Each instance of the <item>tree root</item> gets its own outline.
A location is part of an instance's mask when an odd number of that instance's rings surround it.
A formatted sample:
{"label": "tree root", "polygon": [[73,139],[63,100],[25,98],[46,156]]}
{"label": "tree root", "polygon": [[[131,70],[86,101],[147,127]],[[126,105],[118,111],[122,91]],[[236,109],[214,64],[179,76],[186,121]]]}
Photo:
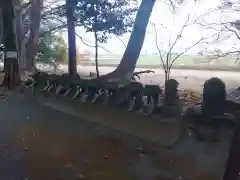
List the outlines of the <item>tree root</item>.
{"label": "tree root", "polygon": [[[155,72],[151,70],[137,71],[139,72],[125,71],[116,71],[116,70],[112,72],[105,75],[100,76],[98,79],[107,81],[111,80],[115,80],[118,81],[125,77],[129,78],[129,81],[136,81],[137,79],[140,80],[140,76],[138,75],[148,73],[153,73]],[[131,75],[131,76],[128,75],[132,74]]]}

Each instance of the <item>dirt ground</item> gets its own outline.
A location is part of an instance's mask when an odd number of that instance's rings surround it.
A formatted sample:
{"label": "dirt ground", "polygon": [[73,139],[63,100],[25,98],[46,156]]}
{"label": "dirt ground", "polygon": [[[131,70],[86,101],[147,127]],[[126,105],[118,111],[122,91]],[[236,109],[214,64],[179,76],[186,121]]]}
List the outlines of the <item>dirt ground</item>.
{"label": "dirt ground", "polygon": [[131,114],[124,111],[118,111],[100,106],[85,105],[62,98],[52,99],[53,98],[37,95],[33,96],[28,93],[2,91],[3,96],[0,101],[0,179],[56,180],[69,180],[76,179],[99,180],[179,180],[217,180],[222,179],[226,164],[232,133],[224,131],[220,143],[212,144],[200,143],[195,140],[191,134],[187,134],[185,138],[175,146],[171,146],[178,138],[181,131],[181,123],[177,119],[165,120],[158,117],[144,118],[138,114]]}
{"label": "dirt ground", "polygon": [[[221,167],[215,166],[225,160],[221,157],[224,153],[217,150],[229,145],[226,140],[220,145],[214,145],[207,147],[203,144],[198,144],[189,137],[192,143],[188,145],[184,142],[177,148],[173,149],[165,148],[149,141],[136,135],[130,135],[115,128],[91,121],[53,109],[48,106],[42,105],[34,99],[15,92],[6,92],[4,99],[0,101],[0,120],[1,126],[0,135],[0,179],[31,179],[29,180],[63,179],[69,180],[74,179],[105,180],[110,179],[123,180],[160,180],[191,179],[198,180],[206,179],[217,180],[222,176]],[[196,149],[200,149],[197,156],[194,152]],[[214,158],[209,159],[214,154]]]}
{"label": "dirt ground", "polygon": [[[198,143],[190,133],[176,146],[169,147],[179,136],[181,129],[179,121],[173,119],[167,121],[155,118],[157,117],[147,119],[135,114],[131,114],[121,111],[110,110],[100,106],[85,105],[65,99],[58,98],[54,100],[50,97],[35,95],[34,99],[28,94],[28,100],[32,103],[31,108],[36,108],[35,110],[29,109],[33,114],[30,116],[32,121],[18,131],[18,138],[24,137],[24,141],[20,141],[20,147],[27,148],[26,155],[28,162],[31,177],[42,179],[55,179],[60,176],[68,176],[64,179],[71,179],[70,176],[78,177],[80,179],[118,179],[157,180],[168,180],[183,179],[196,180],[209,179],[214,180],[222,179],[224,172],[232,135],[231,132],[223,132],[220,143],[212,144]],[[64,171],[64,175],[60,174]]]}
{"label": "dirt ground", "polygon": [[[96,124],[89,123],[75,117],[49,108],[41,105],[33,100],[27,100],[19,94],[9,93],[5,99],[0,102],[1,116],[1,139],[0,143],[1,147],[0,160],[0,175],[1,179],[31,179],[35,180],[56,179],[64,179],[68,180],[73,179],[140,179],[136,176],[141,176],[141,172],[130,167],[134,164],[145,151],[140,149],[142,144],[137,139],[129,137],[125,137],[107,128],[102,127]],[[136,168],[143,169],[140,162]],[[134,171],[139,172],[140,175],[135,175]]]}

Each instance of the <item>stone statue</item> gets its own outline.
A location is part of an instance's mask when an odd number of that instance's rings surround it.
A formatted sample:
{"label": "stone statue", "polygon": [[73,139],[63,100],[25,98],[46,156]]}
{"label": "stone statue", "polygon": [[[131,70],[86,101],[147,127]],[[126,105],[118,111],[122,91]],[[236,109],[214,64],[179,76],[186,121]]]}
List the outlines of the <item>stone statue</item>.
{"label": "stone statue", "polygon": [[204,83],[203,95],[202,112],[207,116],[219,116],[224,115],[224,113],[226,106],[226,91],[224,82],[220,79],[215,77],[208,80]]}

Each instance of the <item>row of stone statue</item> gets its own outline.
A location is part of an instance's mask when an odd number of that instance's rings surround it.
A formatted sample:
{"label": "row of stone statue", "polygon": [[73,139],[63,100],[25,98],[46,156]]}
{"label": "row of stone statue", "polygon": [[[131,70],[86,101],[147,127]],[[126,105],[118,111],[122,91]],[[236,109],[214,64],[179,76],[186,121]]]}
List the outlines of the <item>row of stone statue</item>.
{"label": "row of stone statue", "polygon": [[[123,86],[116,82],[108,82],[96,79],[86,80],[79,77],[73,78],[66,74],[60,75],[51,75],[42,72],[38,72],[32,76],[33,80],[25,83],[33,87],[49,93],[53,93],[55,97],[59,95],[67,96],[73,99],[79,99],[84,103],[98,103],[125,108],[129,111],[139,111],[146,115],[152,114],[156,112],[160,112],[164,115],[174,116],[177,115],[181,115],[181,104],[178,95],[178,82],[173,79],[168,80],[166,84],[166,89],[163,91],[158,85],[144,85],[139,82],[131,82]],[[202,113],[208,116],[218,116],[223,115],[227,106],[225,85],[219,78],[212,78],[205,82],[203,92],[203,100],[201,104],[201,109]]]}
{"label": "row of stone statue", "polygon": [[37,89],[40,89],[45,92],[52,93],[55,97],[59,95],[67,96],[73,99],[80,99],[84,103],[100,103],[121,108],[125,108],[129,111],[141,111],[143,114],[148,115],[157,112],[165,105],[173,107],[177,107],[178,103],[177,89],[178,85],[177,81],[173,80],[169,80],[168,84],[170,88],[166,91],[168,95],[167,98],[164,98],[163,91],[159,86],[155,85],[144,85],[139,82],[129,82],[129,84],[122,85],[116,82],[109,82],[103,81],[96,79],[86,80],[79,77],[73,78],[66,74],[60,75],[48,75],[47,73],[39,72],[32,76],[32,80],[25,83]]}
{"label": "row of stone statue", "polygon": [[[239,108],[238,104],[226,100],[226,92],[225,85],[220,78],[211,78],[204,83],[202,102],[193,107],[189,107],[183,114],[182,107],[183,103],[181,103],[178,91],[178,82],[173,79],[168,80],[164,90],[156,85],[144,85],[139,82],[129,82],[128,84],[122,85],[116,82],[109,82],[98,79],[94,79],[88,80],[77,77],[73,78],[66,74],[60,75],[48,75],[47,73],[39,72],[32,76],[32,79],[24,83],[34,91],[37,89],[47,93],[51,93],[54,97],[63,96],[72,98],[74,100],[79,100],[83,103],[99,103],[103,105],[120,108],[124,108],[131,112],[140,112],[145,115],[160,114],[163,116],[178,116],[186,122],[186,126],[195,132],[195,134],[203,139],[207,138],[210,132],[211,137],[218,137],[219,127],[223,125],[225,127],[230,126],[231,128],[235,126],[238,118],[234,118],[235,114]],[[233,116],[226,116],[226,113],[231,113]]]}

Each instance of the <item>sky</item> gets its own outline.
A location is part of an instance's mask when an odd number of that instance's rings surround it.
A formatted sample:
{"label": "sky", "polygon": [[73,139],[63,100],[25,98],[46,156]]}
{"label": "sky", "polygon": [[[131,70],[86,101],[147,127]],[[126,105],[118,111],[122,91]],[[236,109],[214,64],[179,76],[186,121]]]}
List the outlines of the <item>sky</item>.
{"label": "sky", "polygon": [[[201,17],[201,22],[204,22],[205,24],[213,22],[234,20],[236,17],[240,17],[240,13],[224,12],[226,13],[215,12],[215,11],[205,16],[201,16],[215,8],[220,5],[220,0],[200,0],[197,4],[190,0],[185,3],[173,13],[169,5],[162,1],[157,1],[154,7],[150,20],[151,23],[148,24],[147,32],[144,43],[141,53],[149,53],[149,54],[158,52],[156,44],[156,35],[152,24],[156,25],[157,32],[158,46],[163,51],[169,51],[169,45],[173,44],[181,29],[189,16],[189,25],[185,27],[181,38],[176,44],[173,49],[173,52],[180,53],[186,49],[194,44],[202,38],[211,36],[216,33],[216,31],[204,28],[197,25],[192,22],[197,18]],[[117,38],[113,36],[107,43],[102,45],[112,53],[123,54],[125,47],[123,43]],[[230,50],[234,46],[238,46],[238,41],[234,37],[229,40],[222,43],[211,43],[214,45],[207,45],[207,47],[211,49],[211,46],[215,48],[224,49]],[[76,32],[86,40],[88,44],[95,45],[90,42],[94,42],[94,37],[92,33],[87,33],[81,28],[77,28]],[[90,51],[94,54],[94,48],[87,46],[81,42],[81,40],[76,36],[77,44],[81,52],[86,51]],[[201,48],[206,47],[206,42],[204,39],[201,44],[190,49],[187,53],[195,53],[200,52]],[[125,34],[121,39],[127,44],[130,34]],[[99,48],[100,53],[109,53],[102,49]],[[67,33],[63,34],[67,40]],[[214,38],[208,38],[208,41],[210,41]],[[141,0],[139,0],[140,5]]]}

